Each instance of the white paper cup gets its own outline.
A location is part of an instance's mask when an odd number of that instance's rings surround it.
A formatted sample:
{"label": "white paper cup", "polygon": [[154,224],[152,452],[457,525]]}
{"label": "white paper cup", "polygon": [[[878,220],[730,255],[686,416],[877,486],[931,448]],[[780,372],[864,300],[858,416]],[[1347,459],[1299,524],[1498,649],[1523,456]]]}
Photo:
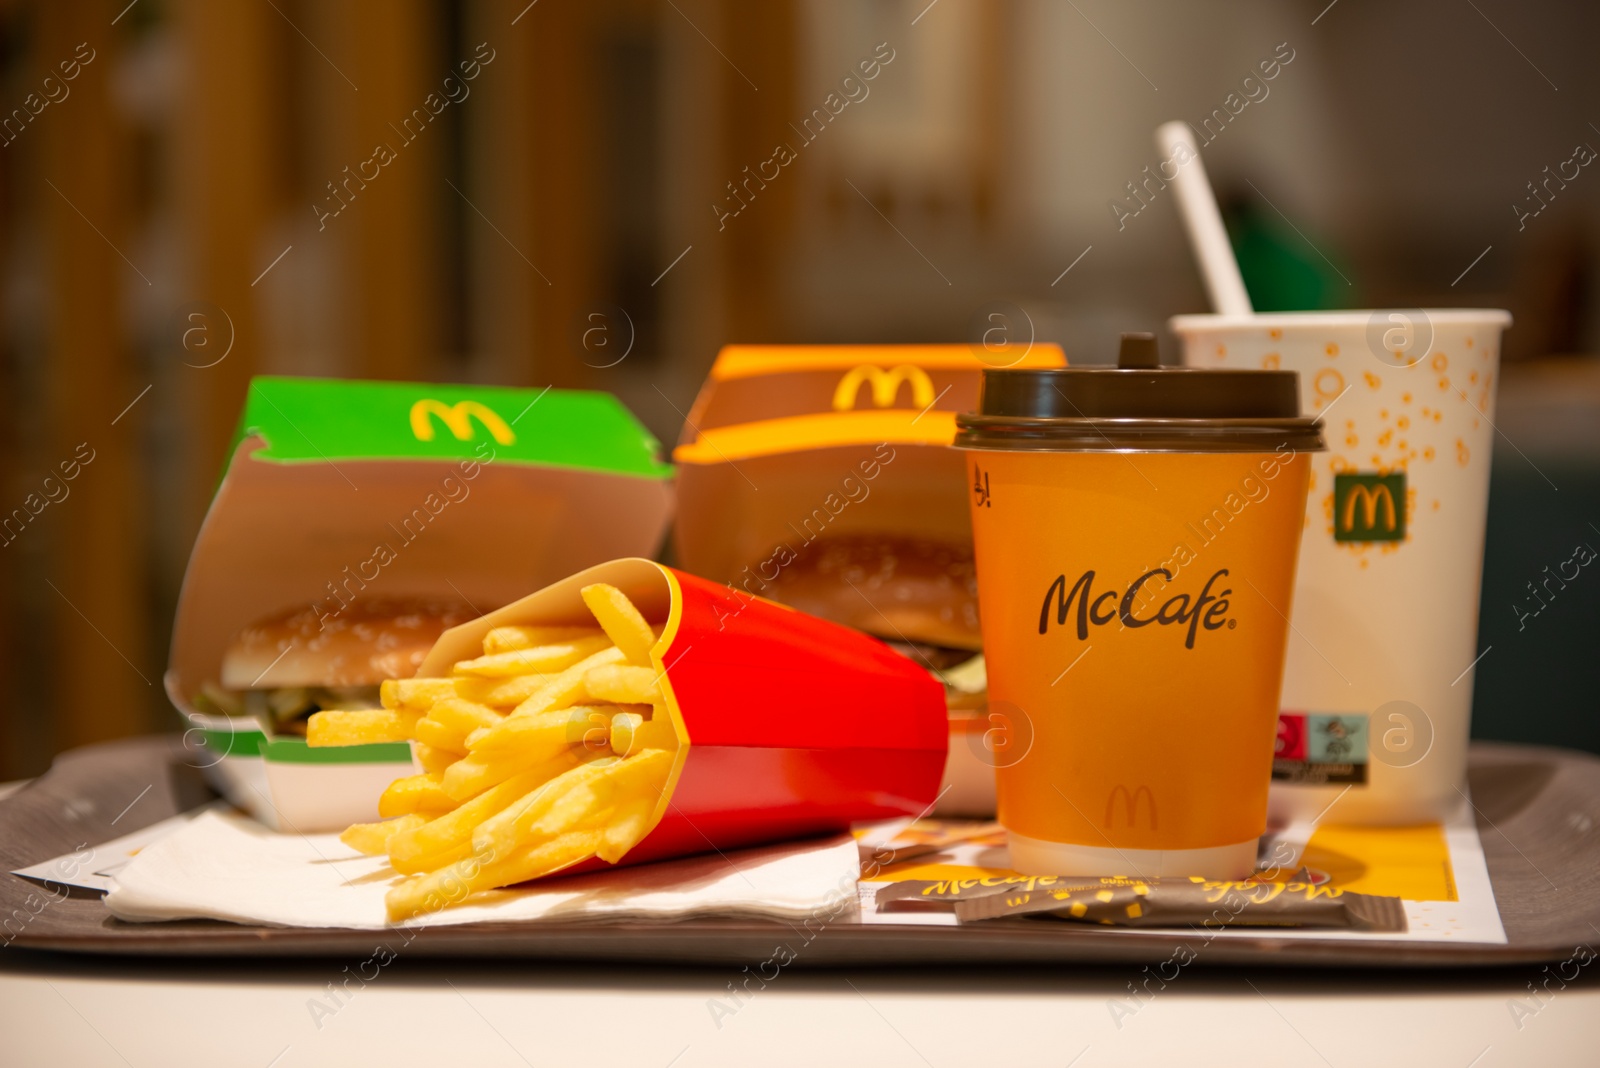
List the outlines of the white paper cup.
{"label": "white paper cup", "polygon": [[1293,604],[1282,606],[1291,622],[1271,804],[1273,820],[1320,817],[1331,822],[1406,824],[1442,819],[1462,801],[1476,643],[1500,336],[1511,320],[1506,311],[1402,309],[1244,316],[1186,315],[1171,319],[1187,365],[1205,368],[1280,368],[1299,372],[1303,412],[1323,416],[1328,452],[1314,454]]}

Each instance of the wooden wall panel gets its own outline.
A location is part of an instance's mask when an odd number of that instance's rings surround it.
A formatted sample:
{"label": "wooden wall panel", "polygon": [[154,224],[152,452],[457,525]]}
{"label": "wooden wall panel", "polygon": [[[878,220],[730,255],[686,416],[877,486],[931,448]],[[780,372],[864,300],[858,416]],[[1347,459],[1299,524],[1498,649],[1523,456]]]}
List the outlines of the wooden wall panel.
{"label": "wooden wall panel", "polygon": [[471,337],[476,344],[477,372],[488,381],[525,386],[537,382],[532,355],[539,312],[550,300],[552,285],[546,281],[552,266],[543,259],[547,251],[535,238],[533,223],[541,208],[529,194],[537,171],[533,141],[535,54],[546,31],[544,19],[555,0],[546,0],[530,8],[528,0],[488,0],[469,8],[465,39],[471,49],[484,42],[494,50],[496,60],[476,81],[467,120],[467,182],[460,194],[470,199],[463,232],[471,275],[467,295]]}
{"label": "wooden wall panel", "polygon": [[663,52],[662,73],[663,215],[662,268],[691,243],[694,251],[659,284],[663,326],[660,363],[650,372],[636,404],[661,439],[672,444],[719,347],[729,338],[725,325],[728,295],[718,281],[728,273],[730,259],[710,207],[725,192],[724,183],[729,180],[723,146],[724,109],[720,104],[730,71],[699,33],[721,34],[720,0],[676,0],[688,19],[668,8],[659,28]]}
{"label": "wooden wall panel", "polygon": [[35,521],[44,528],[28,534],[49,538],[51,558],[47,579],[58,595],[50,628],[54,657],[56,743],[63,748],[144,731],[160,694],[158,673],[149,661],[145,607],[144,477],[134,415],[112,424],[145,385],[129,373],[130,347],[121,315],[127,290],[150,282],[128,259],[128,142],[113,110],[111,91],[118,32],[110,23],[117,10],[109,0],[82,0],[76,3],[43,3],[34,8],[41,56],[66,58],[84,41],[97,53],[73,83],[70,107],[44,114],[26,136],[40,138],[40,182],[51,182],[36,193],[48,232],[48,343],[44,381],[45,445],[52,464],[71,458],[82,442],[94,456],[72,484],[71,496]]}
{"label": "wooden wall panel", "polygon": [[[251,377],[261,365],[262,327],[259,291],[252,285],[280,251],[263,246],[263,234],[277,205],[280,144],[272,114],[283,107],[286,94],[270,46],[277,36],[279,15],[268,5],[236,0],[181,0],[170,7],[174,36],[183,57],[185,79],[172,125],[175,190],[187,276],[183,279],[184,303],[208,301],[224,315],[204,313],[191,327],[206,331],[208,344],[191,353],[181,343],[191,324],[172,316],[166,345],[193,367],[168,369],[178,394],[166,410],[183,412],[188,447],[182,474],[184,519],[180,529],[193,537],[207,507]],[[231,325],[233,344],[225,360],[209,367],[226,337]]]}
{"label": "wooden wall panel", "polygon": [[[459,121],[460,104],[449,104],[434,118],[427,101],[430,93],[443,100],[442,81],[457,58],[446,56],[440,46],[442,6],[429,0],[344,0],[339,4],[317,5],[314,25],[338,77],[319,72],[325,94],[311,109],[331,122],[321,168],[314,180],[312,197],[331,196],[325,183],[332,182],[349,205],[328,227],[345,246],[344,264],[350,273],[350,371],[358,377],[406,379],[433,378],[438,363],[444,290],[440,273],[439,219],[449,192],[440,163],[446,148],[447,122]],[[393,162],[377,166],[377,178],[363,183],[360,170],[370,175],[379,145],[393,152]]]}
{"label": "wooden wall panel", "polygon": [[[788,124],[797,117],[796,92],[798,22],[793,0],[771,0],[758,4],[721,0],[723,50],[721,89],[723,170],[735,184],[773,154],[775,145],[794,140]],[[790,340],[782,317],[784,283],[781,273],[787,236],[791,233],[798,184],[789,173],[760,189],[749,210],[717,237],[726,243],[724,285],[727,295],[726,339],[731,342],[770,342]]]}
{"label": "wooden wall panel", "polygon": [[598,5],[575,0],[545,0],[525,14],[517,28],[527,36],[526,59],[515,67],[519,89],[529,104],[525,136],[532,170],[524,194],[528,199],[532,249],[530,257],[550,280],[550,285],[528,285],[534,313],[529,377],[535,382],[562,385],[588,385],[590,373],[574,351],[569,338],[572,323],[583,303],[594,298],[597,282],[597,253],[593,239],[595,213],[606,209],[595,201],[589,176],[595,149],[592,29]]}
{"label": "wooden wall panel", "polygon": [[[21,662],[15,606],[17,601],[19,554],[8,544],[0,547],[0,694],[17,695],[21,684]],[[0,783],[29,773],[37,722],[0,707]],[[23,483],[22,434],[17,418],[0,421],[0,492],[6,495],[0,510],[11,508],[11,490]],[[3,302],[0,302],[0,397],[11,399],[13,404],[20,398],[21,380],[15,369],[16,345]],[[18,153],[8,151],[0,152],[0,220],[15,209]],[[13,253],[14,235],[9,225],[0,227],[0,261],[9,261]],[[15,16],[14,3],[0,3],[0,23],[10,34]]]}

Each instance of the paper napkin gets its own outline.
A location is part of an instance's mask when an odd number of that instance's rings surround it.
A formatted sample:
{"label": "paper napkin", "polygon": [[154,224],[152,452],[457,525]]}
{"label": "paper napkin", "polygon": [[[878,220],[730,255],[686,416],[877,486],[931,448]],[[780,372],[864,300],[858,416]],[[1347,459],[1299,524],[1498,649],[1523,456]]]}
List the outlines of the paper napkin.
{"label": "paper napkin", "polygon": [[[105,900],[113,915],[129,922],[205,918],[271,926],[376,929],[388,927],[383,896],[399,879],[384,858],[361,855],[339,842],[337,834],[299,835],[274,832],[238,813],[209,811],[147,847],[115,875]],[[798,919],[855,909],[859,862],[856,842],[847,834],[554,879],[476,896],[467,903],[407,921],[407,927],[479,922],[546,922],[713,917]]]}

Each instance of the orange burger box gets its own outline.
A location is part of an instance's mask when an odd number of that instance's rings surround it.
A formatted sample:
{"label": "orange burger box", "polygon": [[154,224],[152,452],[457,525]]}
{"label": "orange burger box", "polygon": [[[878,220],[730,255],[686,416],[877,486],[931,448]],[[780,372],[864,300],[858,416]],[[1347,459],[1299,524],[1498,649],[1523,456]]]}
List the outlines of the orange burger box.
{"label": "orange burger box", "polygon": [[985,367],[1064,367],[1066,358],[1056,345],[989,347],[952,345],[728,346],[721,350],[693,406],[674,454],[679,505],[673,522],[677,561],[687,570],[745,593],[767,597],[889,640],[939,672],[951,690],[949,763],[939,813],[992,816],[994,805],[993,759],[986,759],[982,661],[963,663],[981,651],[968,498],[964,457],[952,448],[957,412],[975,410]]}
{"label": "orange burger box", "polygon": [[[665,534],[672,503],[671,466],[662,461],[660,445],[614,396],[596,392],[271,377],[253,379],[228,460],[190,557],[177,608],[165,690],[189,723],[185,747],[223,795],[272,827],[301,832],[332,830],[377,818],[377,799],[389,782],[415,770],[408,742],[311,749],[302,737],[276,732],[270,715],[223,715],[203,694],[220,682],[220,667],[235,635],[273,612],[303,607],[308,646],[365,637],[360,606],[395,597],[437,599],[463,605],[466,619],[579,570],[616,557],[655,553]],[[283,645],[282,656],[293,656],[299,637]]]}
{"label": "orange burger box", "polygon": [[[481,655],[484,637],[493,626],[593,625],[579,591],[595,582],[617,586],[661,633],[649,654],[664,698],[633,736],[638,747],[672,752],[672,769],[651,813],[651,830],[619,862],[629,864],[846,830],[853,822],[923,814],[937,797],[946,756],[945,708],[941,688],[930,675],[874,638],[651,560],[619,559],[586,570],[443,634],[417,672],[418,677],[448,677],[456,662]],[[563,870],[563,874],[610,866],[597,858]]]}

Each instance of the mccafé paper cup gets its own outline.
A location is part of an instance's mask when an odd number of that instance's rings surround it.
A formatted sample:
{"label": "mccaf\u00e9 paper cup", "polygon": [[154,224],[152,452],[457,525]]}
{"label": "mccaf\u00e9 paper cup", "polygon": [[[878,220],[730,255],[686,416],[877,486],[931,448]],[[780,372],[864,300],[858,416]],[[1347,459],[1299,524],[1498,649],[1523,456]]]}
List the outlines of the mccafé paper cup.
{"label": "mccaf\u00e9 paper cup", "polygon": [[[493,626],[586,624],[594,619],[580,597],[583,587],[602,582],[621,589],[648,620],[665,628],[650,653],[665,700],[639,733],[644,746],[673,751],[672,769],[652,815],[653,829],[620,860],[627,864],[847,830],[852,822],[915,815],[928,809],[936,798],[946,758],[947,730],[943,689],[921,666],[860,632],[648,560],[632,558],[595,566],[444,634],[418,670],[418,677],[448,677],[455,662],[481,654],[483,637]],[[610,866],[597,859],[563,870],[568,873]]]}
{"label": "mccaf\u00e9 paper cup", "polygon": [[1500,336],[1511,320],[1505,310],[1407,310],[1176,317],[1170,323],[1184,343],[1184,363],[1197,368],[1277,368],[1298,371],[1303,409],[1323,416],[1329,451],[1313,459],[1284,682],[1272,801],[1273,816],[1375,824],[1407,824],[1443,819],[1462,804],[1476,646]]}
{"label": "mccaf\u00e9 paper cup", "polygon": [[1118,369],[987,370],[979,411],[959,417],[956,445],[965,448],[996,755],[999,818],[1009,831],[1012,867],[1036,874],[1242,877],[1254,870],[1257,840],[1264,831],[1282,665],[1310,451],[1323,447],[1318,426],[1300,415],[1292,372],[1210,372],[1157,368],[1153,337],[1126,340]]}

